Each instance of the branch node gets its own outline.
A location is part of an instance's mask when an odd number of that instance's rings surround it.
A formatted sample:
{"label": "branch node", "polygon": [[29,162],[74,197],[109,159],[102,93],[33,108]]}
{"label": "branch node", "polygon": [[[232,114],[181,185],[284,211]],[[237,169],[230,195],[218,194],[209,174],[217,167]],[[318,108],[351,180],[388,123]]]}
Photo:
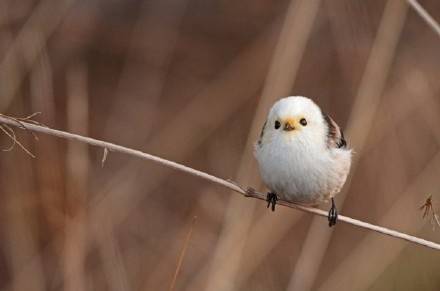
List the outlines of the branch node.
{"label": "branch node", "polygon": [[257,193],[255,189],[251,187],[247,187],[247,188],[244,195],[246,196],[244,197],[255,197]]}

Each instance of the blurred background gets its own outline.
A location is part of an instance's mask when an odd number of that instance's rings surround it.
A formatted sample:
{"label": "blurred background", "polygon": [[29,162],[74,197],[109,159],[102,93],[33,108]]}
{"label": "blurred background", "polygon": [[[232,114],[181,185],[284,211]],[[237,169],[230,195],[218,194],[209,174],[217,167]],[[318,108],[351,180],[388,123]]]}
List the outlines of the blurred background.
{"label": "blurred background", "polygon": [[[336,200],[342,214],[440,242],[440,227],[431,223],[432,216],[423,219],[420,207],[431,193],[435,210],[440,213],[440,38],[405,1],[309,0],[252,1],[198,0],[0,0],[0,113],[20,117],[42,111],[35,119],[51,127],[90,136],[145,151],[264,191],[251,151],[271,104],[281,96],[300,95],[311,97],[344,128],[350,145],[354,150],[354,162],[350,178]],[[271,213],[263,201],[244,198],[212,183],[148,162],[111,152],[102,166],[103,150],[41,134],[36,142],[30,134],[17,130],[18,137],[37,158],[33,159],[18,148],[0,155],[0,290],[440,290],[440,253],[341,223],[329,230],[325,219],[282,207]],[[435,19],[440,19],[440,1],[426,0],[420,2]],[[1,147],[7,149],[11,140],[0,134]]]}

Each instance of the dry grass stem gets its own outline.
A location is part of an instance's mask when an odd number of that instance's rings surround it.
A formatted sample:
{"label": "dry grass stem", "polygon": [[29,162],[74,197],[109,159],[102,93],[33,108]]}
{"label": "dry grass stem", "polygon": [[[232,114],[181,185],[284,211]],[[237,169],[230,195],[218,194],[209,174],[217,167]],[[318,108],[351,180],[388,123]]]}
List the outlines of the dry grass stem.
{"label": "dry grass stem", "polygon": [[[346,133],[356,153],[354,156],[350,174],[353,178],[358,168],[360,159],[367,143],[367,139],[372,129],[383,96],[383,92],[391,69],[396,50],[406,18],[407,10],[407,5],[399,0],[389,0],[385,6],[383,15],[368,59],[350,115],[347,125]],[[294,269],[293,275],[289,284],[288,291],[311,290],[318,273],[333,232],[329,232],[321,226],[320,221],[314,220],[304,241],[301,252]],[[339,209],[342,209],[346,198],[351,187],[352,179],[348,179],[343,191],[339,194],[337,198]]]}
{"label": "dry grass stem", "polygon": [[[0,118],[0,123],[18,127],[25,126],[27,130],[43,133],[65,139],[86,143],[90,145],[103,148],[107,148],[112,151],[127,154],[138,158],[155,162],[167,167],[180,171],[185,172],[192,175],[212,182],[227,188],[241,194],[246,197],[250,197],[261,200],[266,201],[266,195],[248,188],[244,192],[244,188],[220,178],[201,171],[196,170],[181,164],[133,149],[112,143],[99,140],[75,134],[49,128],[25,122],[19,123],[10,118],[6,118],[2,115]],[[351,218],[346,216],[340,215],[338,220],[356,226],[410,242],[430,248],[440,250],[440,244],[426,240],[390,229]],[[279,200],[278,204],[287,207],[292,208],[327,218],[327,212],[323,210],[318,209],[295,204],[285,201]]]}
{"label": "dry grass stem", "polygon": [[192,234],[197,217],[195,216],[194,216],[191,223],[190,228],[185,239],[182,249],[179,256],[175,272],[174,273],[173,278],[170,285],[169,291],[173,291],[175,288],[176,281],[179,273],[182,266],[183,260],[185,256]]}
{"label": "dry grass stem", "polygon": [[0,98],[0,111],[4,110],[9,106],[24,80],[27,75],[45,49],[46,42],[55,31],[76,1],[74,0],[53,1],[45,0],[38,3],[24,25],[10,45],[4,57],[0,61],[0,94],[3,98]]}
{"label": "dry grass stem", "polygon": [[407,0],[408,2],[412,7],[422,18],[439,37],[440,37],[440,26],[438,22],[423,8],[417,0]]}
{"label": "dry grass stem", "polygon": [[[89,236],[87,228],[88,224],[88,219],[86,211],[88,192],[90,165],[88,144],[77,143],[68,139],[66,153],[66,182],[67,214],[65,220],[66,238],[64,242],[64,290],[69,291],[82,290],[86,289],[87,282],[86,277],[85,264],[87,257]],[[67,129],[87,136],[89,130],[89,102],[87,80],[88,71],[86,65],[82,63],[77,63],[70,68],[66,76],[67,92]],[[73,214],[78,219],[71,219],[69,214]]]}

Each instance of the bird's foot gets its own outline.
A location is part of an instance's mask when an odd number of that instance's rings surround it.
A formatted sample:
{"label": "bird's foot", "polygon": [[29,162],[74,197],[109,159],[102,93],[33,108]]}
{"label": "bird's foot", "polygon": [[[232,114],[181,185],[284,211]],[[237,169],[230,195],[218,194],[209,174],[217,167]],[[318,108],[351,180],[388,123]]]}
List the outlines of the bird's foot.
{"label": "bird's foot", "polygon": [[275,206],[278,199],[278,196],[275,194],[277,193],[269,192],[268,191],[266,200],[268,203],[267,207],[268,209],[271,204],[272,206],[271,208],[273,212],[275,210]]}
{"label": "bird's foot", "polygon": [[331,227],[335,225],[337,221],[338,215],[337,209],[336,208],[335,203],[333,198],[331,198],[332,202],[332,205],[329,211],[328,215],[329,227]]}

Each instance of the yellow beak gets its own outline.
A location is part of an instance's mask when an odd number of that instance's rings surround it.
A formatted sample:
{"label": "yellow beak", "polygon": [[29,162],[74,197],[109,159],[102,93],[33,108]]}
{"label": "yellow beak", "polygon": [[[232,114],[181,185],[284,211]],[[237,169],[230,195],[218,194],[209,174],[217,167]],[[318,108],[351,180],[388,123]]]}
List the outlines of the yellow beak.
{"label": "yellow beak", "polygon": [[285,131],[290,131],[295,130],[296,126],[294,125],[296,125],[296,121],[293,119],[287,119],[284,124],[283,129]]}

